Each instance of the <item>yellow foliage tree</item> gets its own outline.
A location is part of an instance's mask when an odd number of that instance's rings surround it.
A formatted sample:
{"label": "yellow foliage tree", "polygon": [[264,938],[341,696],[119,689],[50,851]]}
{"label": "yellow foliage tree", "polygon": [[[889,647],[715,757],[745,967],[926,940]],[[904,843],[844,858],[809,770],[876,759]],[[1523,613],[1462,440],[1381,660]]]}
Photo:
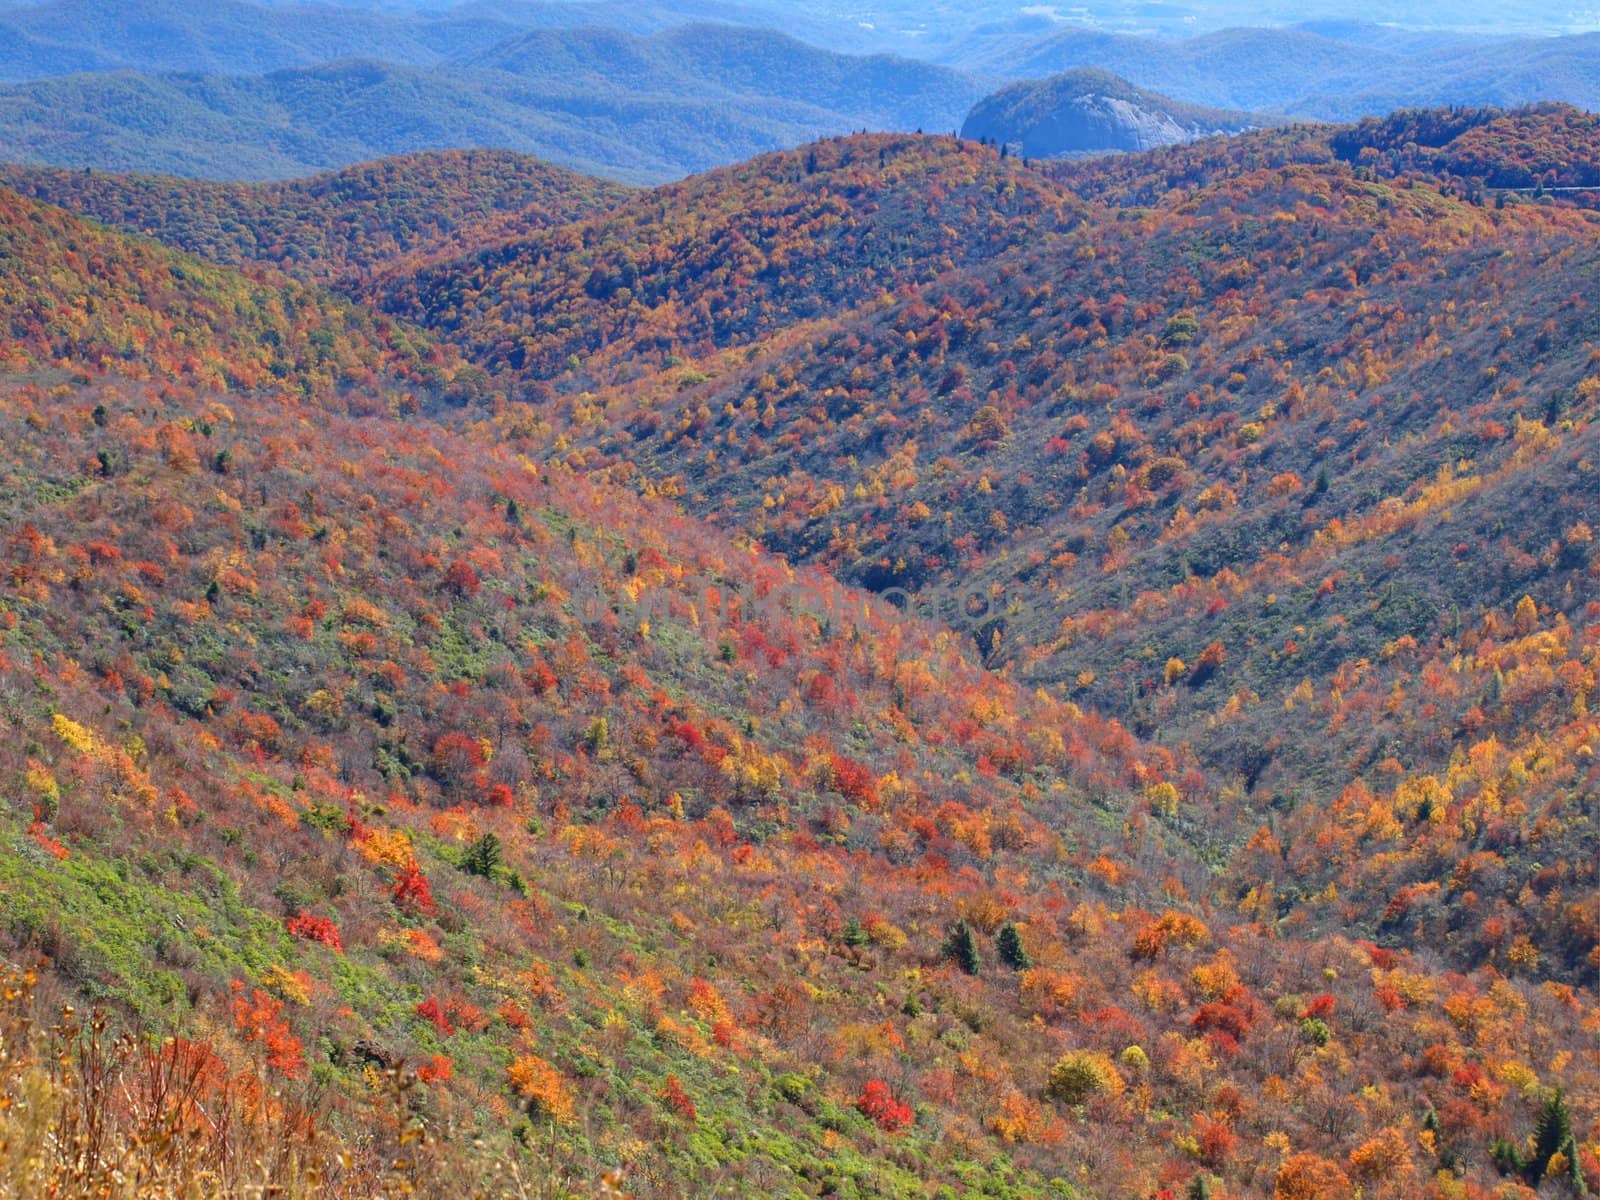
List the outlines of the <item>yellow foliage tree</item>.
{"label": "yellow foliage tree", "polygon": [[575,1109],[573,1096],[569,1085],[559,1071],[547,1061],[537,1055],[525,1054],[517,1058],[507,1070],[508,1078],[513,1090],[528,1104],[530,1111],[543,1115],[560,1124],[570,1124],[574,1118]]}

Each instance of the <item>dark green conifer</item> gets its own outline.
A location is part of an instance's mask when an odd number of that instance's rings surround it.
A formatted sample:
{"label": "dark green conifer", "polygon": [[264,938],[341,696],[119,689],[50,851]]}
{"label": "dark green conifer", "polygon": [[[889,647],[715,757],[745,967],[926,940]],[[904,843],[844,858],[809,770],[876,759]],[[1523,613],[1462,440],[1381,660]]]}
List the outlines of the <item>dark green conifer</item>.
{"label": "dark green conifer", "polygon": [[997,951],[1002,962],[1014,970],[1025,970],[1032,966],[1032,962],[1015,924],[1008,921],[1000,927],[997,937]]}
{"label": "dark green conifer", "polygon": [[981,962],[976,935],[969,924],[964,920],[959,920],[951,928],[945,944],[945,955],[957,963],[964,972],[970,975],[976,975],[980,972]]}
{"label": "dark green conifer", "polygon": [[1533,1153],[1527,1161],[1526,1176],[1535,1188],[1548,1171],[1552,1158],[1559,1153],[1567,1158],[1569,1172],[1576,1161],[1575,1142],[1570,1112],[1560,1088],[1556,1088],[1547,1098],[1535,1123]]}
{"label": "dark green conifer", "polygon": [[467,850],[462,862],[462,870],[470,874],[492,879],[496,868],[501,863],[501,848],[499,838],[492,832],[488,832],[472,844]]}

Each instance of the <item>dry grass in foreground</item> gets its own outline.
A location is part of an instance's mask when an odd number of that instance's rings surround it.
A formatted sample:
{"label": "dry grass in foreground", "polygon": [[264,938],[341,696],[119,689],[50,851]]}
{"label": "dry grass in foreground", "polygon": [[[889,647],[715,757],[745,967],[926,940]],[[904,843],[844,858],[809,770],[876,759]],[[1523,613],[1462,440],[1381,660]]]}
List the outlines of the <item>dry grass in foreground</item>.
{"label": "dry grass in foreground", "polygon": [[104,1014],[83,1014],[64,1003],[45,1019],[35,974],[0,968],[0,1200],[367,1200],[436,1196],[546,1200],[575,1195],[622,1196],[608,1180],[581,1192],[551,1180],[527,1180],[515,1163],[502,1160],[484,1172],[472,1170],[439,1147],[409,1109],[408,1093],[416,1081],[401,1071],[387,1074],[384,1088],[344,1136],[330,1130],[325,1103],[311,1083],[288,1089],[271,1087],[260,1064],[235,1055],[235,1047],[182,1038],[154,1039],[112,1030]]}

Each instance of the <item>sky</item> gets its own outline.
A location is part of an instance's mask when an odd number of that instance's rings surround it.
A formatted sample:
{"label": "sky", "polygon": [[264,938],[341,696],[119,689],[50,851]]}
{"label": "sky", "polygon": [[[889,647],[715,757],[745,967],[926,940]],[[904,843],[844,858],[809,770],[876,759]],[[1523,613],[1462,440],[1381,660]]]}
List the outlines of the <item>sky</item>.
{"label": "sky", "polygon": [[[1295,24],[1308,21],[1349,20],[1389,24],[1412,30],[1442,30],[1494,34],[1547,35],[1600,31],[1600,0],[1331,0],[795,0],[793,0],[701,0],[708,6],[719,4],[764,9],[773,14],[772,24],[781,27],[786,13],[795,18],[821,18],[844,27],[868,28],[886,36],[907,35],[947,38],[983,23],[1006,22],[1031,15],[1119,32],[1181,37],[1228,27]],[[438,11],[467,3],[487,12],[531,3],[557,4],[582,0],[314,0],[358,7]],[[698,0],[653,0],[673,8],[693,10]],[[16,6],[29,0],[0,0],[0,8]],[[289,4],[308,0],[264,0],[268,3]]]}
{"label": "sky", "polygon": [[871,23],[924,23],[932,28],[979,20],[1005,20],[1030,13],[1109,30],[1183,36],[1222,28],[1338,19],[1390,24],[1410,29],[1534,35],[1600,30],[1600,3],[1538,3],[1531,0],[1303,0],[1056,0],[1052,3],[998,3],[993,0],[861,0],[857,3],[801,0],[795,7],[821,9],[842,17],[855,13]]}

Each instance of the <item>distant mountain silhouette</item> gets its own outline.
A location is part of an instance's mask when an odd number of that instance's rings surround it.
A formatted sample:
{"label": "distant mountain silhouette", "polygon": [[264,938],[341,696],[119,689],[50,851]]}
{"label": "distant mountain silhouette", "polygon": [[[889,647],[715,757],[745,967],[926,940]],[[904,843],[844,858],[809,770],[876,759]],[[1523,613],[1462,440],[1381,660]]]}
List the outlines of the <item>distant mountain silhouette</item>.
{"label": "distant mountain silhouette", "polygon": [[459,56],[481,51],[524,30],[602,26],[642,35],[705,20],[744,26],[780,26],[786,32],[840,49],[856,50],[869,39],[836,35],[833,24],[793,15],[779,21],[772,11],[720,0],[509,0],[503,3],[413,5],[408,11],[380,5],[268,4],[236,0],[57,0],[42,4],[0,4],[0,80],[19,81],[90,71],[129,70],[156,72],[254,73],[313,65],[350,56],[417,66],[439,66]]}
{"label": "distant mountain silhouette", "polygon": [[531,153],[564,166],[634,182],[662,181],[769,150],[861,128],[952,129],[985,88],[950,69],[888,57],[858,58],[818,50],[778,34],[707,24],[640,37],[603,29],[553,30],[522,34],[449,67],[397,65],[362,59],[253,75],[87,73],[0,87],[0,157],[16,161],[238,179],[284,178],[334,168],[373,157],[428,149],[485,146]]}
{"label": "distant mountain silhouette", "polygon": [[1553,38],[1499,39],[1440,34],[1411,34],[1347,22],[1327,22],[1287,29],[1232,29],[1180,41],[1112,34],[1069,26],[1036,38],[1000,37],[981,44],[976,54],[953,60],[965,67],[1018,79],[1046,76],[1086,67],[1108,70],[1132,83],[1189,103],[1340,121],[1388,112],[1396,107],[1453,104],[1511,105],[1557,99],[1588,108],[1600,107],[1600,34]]}

